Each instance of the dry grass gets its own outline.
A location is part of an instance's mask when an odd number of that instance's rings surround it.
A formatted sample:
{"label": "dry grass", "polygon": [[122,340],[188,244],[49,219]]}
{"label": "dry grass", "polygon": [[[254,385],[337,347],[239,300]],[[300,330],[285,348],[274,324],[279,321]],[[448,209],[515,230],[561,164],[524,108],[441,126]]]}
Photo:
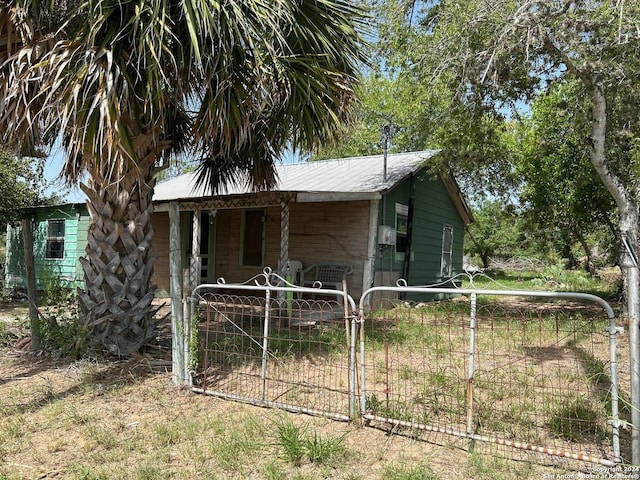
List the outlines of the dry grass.
{"label": "dry grass", "polygon": [[[46,356],[36,356],[8,347],[0,348],[0,480],[60,478],[69,479],[187,479],[204,478],[227,479],[399,479],[538,479],[565,473],[561,468],[544,467],[530,462],[526,454],[481,449],[469,454],[467,442],[442,435],[427,442],[407,436],[406,432],[377,429],[247,405],[196,394],[172,384],[170,373],[159,367],[169,358],[153,358],[149,355],[116,362],[55,360]],[[281,431],[284,425],[306,445],[300,455],[291,455]],[[311,441],[316,447],[331,446],[332,454],[319,462],[309,453]],[[11,321],[14,313],[1,311],[0,324]]]}
{"label": "dry grass", "polygon": [[[96,479],[214,478],[223,479],[314,479],[327,478],[360,479],[393,478],[417,479],[424,478],[539,478],[550,470],[524,462],[514,462],[469,454],[451,444],[436,445],[349,424],[251,406],[194,394],[171,383],[169,373],[158,373],[145,356],[126,361],[103,363],[84,360],[76,362],[58,361],[4,349],[0,361],[0,479],[45,478]],[[339,442],[345,453],[327,462],[289,461],[278,437],[278,427],[289,421],[306,433],[325,439],[345,438]]]}

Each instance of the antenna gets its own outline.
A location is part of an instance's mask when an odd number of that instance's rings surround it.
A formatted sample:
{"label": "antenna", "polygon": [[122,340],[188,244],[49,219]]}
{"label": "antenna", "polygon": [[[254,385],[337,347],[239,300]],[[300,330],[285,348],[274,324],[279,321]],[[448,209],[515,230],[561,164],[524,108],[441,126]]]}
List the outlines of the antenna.
{"label": "antenna", "polygon": [[390,124],[387,124],[382,127],[382,135],[383,157],[384,161],[383,172],[383,182],[387,182],[387,163],[388,145],[391,137],[395,132],[394,126]]}

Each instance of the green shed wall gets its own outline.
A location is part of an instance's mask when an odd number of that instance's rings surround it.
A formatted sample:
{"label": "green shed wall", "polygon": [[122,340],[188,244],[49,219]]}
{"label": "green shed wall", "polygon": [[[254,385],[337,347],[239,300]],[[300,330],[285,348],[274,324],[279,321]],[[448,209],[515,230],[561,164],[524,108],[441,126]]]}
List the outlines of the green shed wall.
{"label": "green shed wall", "polygon": [[[85,206],[80,204],[68,204],[54,207],[40,207],[29,210],[28,214],[31,219],[34,230],[33,238],[34,244],[34,264],[36,272],[36,284],[38,289],[45,289],[49,281],[53,278],[58,278],[64,286],[71,287],[82,286],[83,274],[79,258],[84,252],[86,246],[89,221],[88,213]],[[5,275],[5,288],[26,288],[26,274],[23,249],[23,238],[21,226],[13,227],[9,226],[7,234],[7,253]],[[65,220],[64,258],[59,259],[45,258],[46,248],[47,220]]]}
{"label": "green shed wall", "polygon": [[[441,266],[443,231],[445,225],[453,227],[452,276],[462,271],[464,224],[443,182],[438,178],[434,178],[424,171],[420,171],[414,177],[415,184],[412,234],[408,284],[413,285],[428,285],[441,282]],[[412,178],[407,178],[387,193],[381,203],[379,218],[379,225],[387,225],[395,228],[396,203],[409,206]],[[392,272],[397,279],[403,275],[404,254],[395,252],[395,246],[379,246],[376,262],[376,272]]]}

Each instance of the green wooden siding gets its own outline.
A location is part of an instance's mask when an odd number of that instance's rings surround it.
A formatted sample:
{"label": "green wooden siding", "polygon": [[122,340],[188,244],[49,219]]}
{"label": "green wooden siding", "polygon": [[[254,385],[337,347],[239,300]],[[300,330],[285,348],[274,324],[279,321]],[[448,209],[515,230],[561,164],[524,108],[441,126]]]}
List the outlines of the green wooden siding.
{"label": "green wooden siding", "polygon": [[[452,277],[462,270],[464,224],[443,182],[438,178],[433,178],[427,173],[422,171],[414,176],[415,184],[412,233],[408,284],[413,285],[427,285],[441,282],[441,264],[444,226],[453,227]],[[408,178],[387,193],[381,203],[379,218],[379,224],[395,228],[396,214],[396,204],[410,206],[411,179]],[[402,277],[404,259],[404,254],[396,252],[396,248],[392,246],[379,246],[375,267],[377,272],[393,272]]]}
{"label": "green wooden siding", "polygon": [[464,230],[464,224],[454,205],[446,188],[441,181],[422,176],[416,179],[416,184],[412,244],[413,258],[410,267],[409,283],[413,285],[419,285],[436,283],[444,280],[441,275],[441,267],[444,227],[449,226],[453,228],[452,277],[461,272],[462,266]]}
{"label": "green wooden siding", "polygon": [[[83,274],[79,258],[84,252],[87,240],[87,233],[89,221],[88,213],[84,205],[76,204],[68,204],[54,207],[39,207],[31,209],[27,213],[31,218],[34,231],[34,264],[36,272],[36,283],[38,289],[45,289],[50,282],[60,282],[65,286],[72,288],[82,286]],[[22,230],[20,226],[8,228],[7,243],[7,254],[5,276],[5,287],[10,288],[26,288],[26,274],[24,260]],[[64,220],[64,250],[62,258],[46,258],[47,238],[47,226],[49,220]]]}

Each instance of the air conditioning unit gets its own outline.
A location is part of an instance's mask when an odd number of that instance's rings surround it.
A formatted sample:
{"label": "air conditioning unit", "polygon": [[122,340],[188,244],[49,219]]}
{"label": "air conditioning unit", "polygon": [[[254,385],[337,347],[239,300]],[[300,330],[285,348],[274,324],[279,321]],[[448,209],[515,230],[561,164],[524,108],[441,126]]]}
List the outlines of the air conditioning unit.
{"label": "air conditioning unit", "polygon": [[385,225],[378,225],[378,244],[383,245],[396,245],[396,231],[393,227]]}

